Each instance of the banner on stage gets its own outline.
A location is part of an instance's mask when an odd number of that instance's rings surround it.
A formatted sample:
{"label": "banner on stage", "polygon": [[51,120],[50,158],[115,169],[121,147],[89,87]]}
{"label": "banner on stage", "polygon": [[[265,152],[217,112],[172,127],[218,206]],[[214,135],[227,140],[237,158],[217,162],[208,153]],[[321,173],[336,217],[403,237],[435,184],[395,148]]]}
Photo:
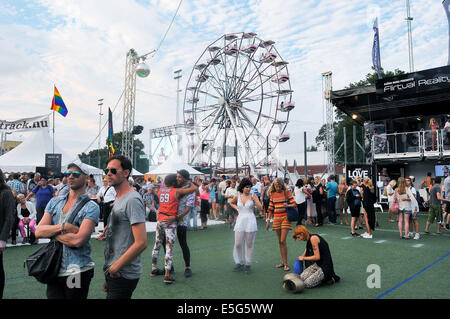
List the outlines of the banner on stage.
{"label": "banner on stage", "polygon": [[373,178],[372,173],[372,169],[371,165],[365,164],[347,164],[346,167],[346,177],[352,179],[360,178],[362,180],[367,177],[372,179]]}
{"label": "banner on stage", "polygon": [[33,131],[47,129],[49,128],[49,114],[46,115],[28,118],[25,118],[13,121],[8,121],[0,119],[0,132],[11,133],[18,132]]}

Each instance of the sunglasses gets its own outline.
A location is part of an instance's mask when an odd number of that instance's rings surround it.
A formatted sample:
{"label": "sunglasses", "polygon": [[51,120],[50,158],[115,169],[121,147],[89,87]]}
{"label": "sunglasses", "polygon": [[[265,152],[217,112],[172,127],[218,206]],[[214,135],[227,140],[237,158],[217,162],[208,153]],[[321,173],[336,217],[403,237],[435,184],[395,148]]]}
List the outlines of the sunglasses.
{"label": "sunglasses", "polygon": [[78,178],[80,177],[82,173],[78,171],[66,171],[65,173],[64,171],[64,176],[68,178],[71,174],[74,178]]}
{"label": "sunglasses", "polygon": [[110,172],[115,175],[116,173],[117,175],[117,170],[116,168],[112,168],[110,169],[106,168],[105,170],[104,168],[104,171],[106,175]]}

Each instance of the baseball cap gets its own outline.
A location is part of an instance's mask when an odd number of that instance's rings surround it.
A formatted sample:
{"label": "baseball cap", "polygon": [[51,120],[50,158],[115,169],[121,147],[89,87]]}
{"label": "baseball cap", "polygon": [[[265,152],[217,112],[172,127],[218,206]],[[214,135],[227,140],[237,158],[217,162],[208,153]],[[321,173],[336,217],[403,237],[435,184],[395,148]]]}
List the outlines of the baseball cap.
{"label": "baseball cap", "polygon": [[77,169],[79,171],[85,175],[88,175],[88,173],[77,164],[73,163],[69,163],[71,164],[68,164],[67,169],[73,168],[73,167]]}
{"label": "baseball cap", "polygon": [[188,171],[184,169],[182,169],[176,172],[181,175],[185,180],[186,178],[186,180],[190,178],[190,175]]}

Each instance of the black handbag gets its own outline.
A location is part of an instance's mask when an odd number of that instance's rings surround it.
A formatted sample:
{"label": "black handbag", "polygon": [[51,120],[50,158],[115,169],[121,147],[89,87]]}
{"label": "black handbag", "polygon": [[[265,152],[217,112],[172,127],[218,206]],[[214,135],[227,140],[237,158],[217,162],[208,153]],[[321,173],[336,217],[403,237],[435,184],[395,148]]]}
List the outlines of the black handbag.
{"label": "black handbag", "polygon": [[[48,244],[40,248],[26,259],[24,264],[27,268],[29,276],[33,276],[41,283],[47,284],[53,281],[58,275],[62,261],[63,251],[63,244],[58,241],[53,237]],[[66,222],[72,224],[76,216],[81,209],[90,199],[86,196],[80,203],[71,214]]]}
{"label": "black handbag", "polygon": [[[286,209],[287,217],[289,222],[296,222],[298,221],[299,213],[297,208],[296,207],[286,206],[285,211]],[[288,202],[287,198],[287,194],[285,191],[285,197],[286,203]]]}

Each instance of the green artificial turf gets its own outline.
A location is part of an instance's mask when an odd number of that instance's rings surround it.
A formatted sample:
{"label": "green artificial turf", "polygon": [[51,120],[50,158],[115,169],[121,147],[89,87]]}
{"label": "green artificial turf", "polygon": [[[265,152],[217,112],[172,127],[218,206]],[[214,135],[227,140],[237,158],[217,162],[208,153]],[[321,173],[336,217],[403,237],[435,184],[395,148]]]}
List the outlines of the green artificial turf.
{"label": "green artificial turf", "polygon": [[[142,255],[144,271],[133,295],[134,299],[332,299],[374,299],[378,297],[383,299],[442,298],[450,298],[450,282],[447,278],[450,264],[450,232],[445,231],[439,236],[434,234],[436,227],[432,225],[430,235],[423,235],[426,213],[420,217],[421,240],[403,240],[399,238],[397,224],[387,222],[386,214],[377,213],[380,227],[374,233],[374,239],[351,238],[349,226],[341,225],[326,225],[320,228],[308,227],[312,232],[321,234],[328,242],[331,250],[336,274],[341,277],[341,281],[335,285],[306,289],[302,293],[292,294],[285,291],[282,287],[282,280],[286,272],[275,267],[281,260],[278,244],[275,232],[266,231],[262,220],[258,220],[258,227],[251,273],[233,272],[234,263],[232,256],[234,241],[234,232],[226,225],[209,226],[205,231],[188,231],[188,241],[191,252],[191,266],[194,275],[190,278],[184,278],[184,263],[178,242],[174,251],[175,283],[171,285],[164,284],[162,276],[150,277],[151,263],[151,253],[154,241],[154,233],[148,233],[149,246]],[[15,299],[19,298],[36,299],[46,298],[44,285],[27,276],[23,263],[24,259],[38,248],[37,246],[21,246],[7,249],[4,254],[4,263],[6,278],[4,299]],[[105,299],[105,293],[101,290],[104,280],[102,268],[104,260],[103,253],[104,243],[91,238],[93,258],[96,264],[94,277],[90,286],[89,299]],[[304,250],[306,242],[294,241],[289,233],[287,241],[289,262],[292,269],[295,260]],[[378,265],[380,272],[380,288],[368,288],[367,281],[374,272],[368,272],[368,265]],[[163,256],[161,251],[158,267],[163,268]]]}

